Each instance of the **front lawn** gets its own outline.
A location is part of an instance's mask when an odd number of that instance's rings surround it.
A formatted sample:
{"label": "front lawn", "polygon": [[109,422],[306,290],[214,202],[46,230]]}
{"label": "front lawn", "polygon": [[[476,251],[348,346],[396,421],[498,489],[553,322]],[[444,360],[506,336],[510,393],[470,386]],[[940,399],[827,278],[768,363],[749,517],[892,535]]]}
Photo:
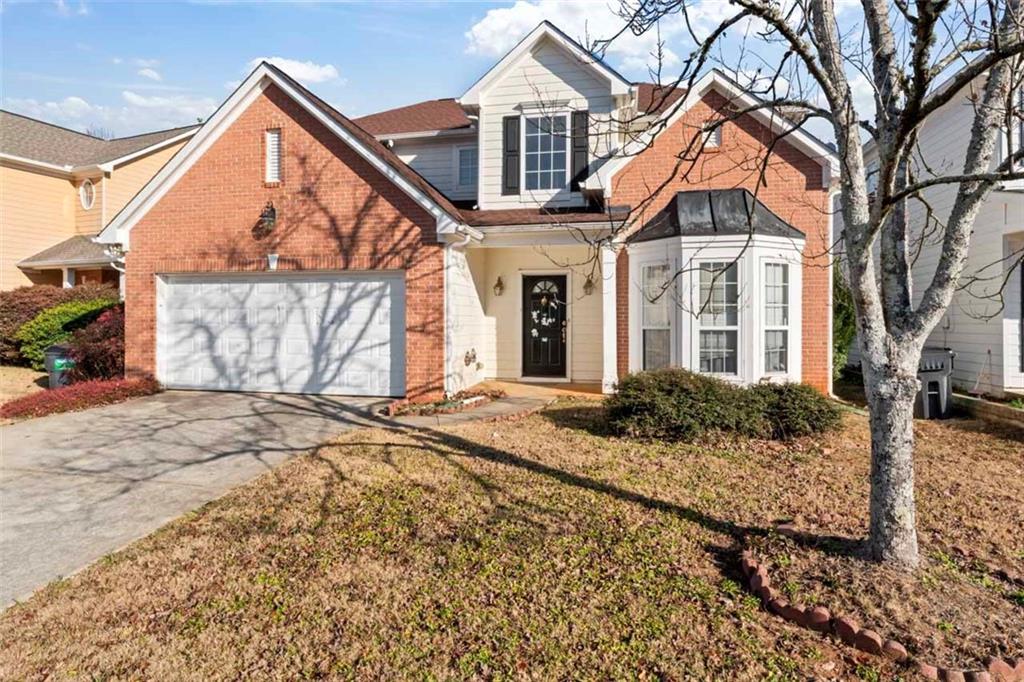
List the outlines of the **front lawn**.
{"label": "front lawn", "polygon": [[[0,616],[0,677],[15,679],[67,678],[208,679],[326,677],[369,679],[448,678],[879,679],[898,671],[821,635],[789,625],[764,611],[742,588],[738,560],[742,537],[762,538],[778,519],[795,518],[799,527],[830,537],[836,552],[846,553],[866,527],[868,433],[864,416],[848,414],[841,432],[784,445],[758,442],[693,445],[645,444],[604,436],[604,412],[592,402],[564,402],[516,423],[470,423],[445,432],[358,431],[280,468],[71,578],[50,587]],[[1018,514],[1024,495],[1024,445],[1007,434],[989,434],[976,422],[919,424],[920,520],[927,566],[912,586],[921,619],[962,618],[936,637],[958,637],[956,628],[972,628],[972,642],[996,638],[975,614],[942,615],[942,594],[972,582],[952,571],[931,569],[965,547],[981,564],[1024,575],[1024,535]],[[1024,624],[1024,605],[1017,606],[1003,623],[1011,628]]]}

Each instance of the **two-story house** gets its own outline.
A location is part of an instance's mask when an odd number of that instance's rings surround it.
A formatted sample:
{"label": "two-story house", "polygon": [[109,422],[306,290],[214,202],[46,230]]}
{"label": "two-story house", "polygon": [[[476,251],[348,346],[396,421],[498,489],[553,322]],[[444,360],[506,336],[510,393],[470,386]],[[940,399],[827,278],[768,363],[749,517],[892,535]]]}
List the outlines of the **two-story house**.
{"label": "two-story house", "polygon": [[[837,161],[828,147],[771,111],[753,111],[708,132],[708,123],[755,101],[724,75],[711,71],[688,91],[630,82],[551,24],[542,23],[457,99],[432,100],[350,121],[275,66],[261,63],[177,154],[102,232],[101,240],[125,252],[127,364],[134,372],[149,372],[171,387],[396,396],[425,399],[488,380],[594,383],[609,391],[625,372],[675,365],[740,381],[806,381],[827,392],[830,374],[829,189]],[[680,151],[694,138],[706,139],[705,150],[679,174]],[[765,168],[755,161],[774,150]]]}
{"label": "two-story house", "polygon": [[[930,346],[949,348],[955,352],[953,378],[955,386],[968,392],[1002,396],[1024,393],[1024,266],[1024,181],[1016,180],[998,185],[985,199],[975,220],[967,262],[949,308],[926,342]],[[919,133],[915,161],[922,178],[937,175],[955,175],[963,165],[969,143],[975,110],[974,94],[982,84],[980,78],[977,88],[968,88],[928,118]],[[922,200],[909,202],[910,222],[908,244],[912,259],[912,294],[917,302],[934,276],[942,250],[943,225],[954,205],[958,184],[940,184],[922,190]],[[1001,130],[999,145],[992,161],[993,171],[1005,161],[1009,148],[1019,149],[1024,131],[1024,122],[1017,121],[1012,130]],[[864,150],[869,191],[877,184],[877,149],[870,145]],[[851,349],[849,364],[859,366],[860,356],[856,340]],[[842,229],[842,217],[837,218],[837,231]]]}
{"label": "two-story house", "polygon": [[71,286],[78,283],[118,282],[119,275],[104,247],[92,241],[104,226],[185,143],[198,126],[191,126],[114,139],[103,139],[9,112],[0,110],[0,287],[1,291],[35,283]]}

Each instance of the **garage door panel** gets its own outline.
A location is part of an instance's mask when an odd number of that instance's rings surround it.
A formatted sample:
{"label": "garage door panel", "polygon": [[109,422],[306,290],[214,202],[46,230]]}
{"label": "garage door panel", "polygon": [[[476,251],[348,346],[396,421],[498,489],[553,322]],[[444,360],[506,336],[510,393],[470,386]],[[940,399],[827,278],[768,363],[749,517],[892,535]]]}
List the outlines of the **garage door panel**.
{"label": "garage door panel", "polygon": [[158,378],[171,387],[184,388],[377,395],[402,395],[404,391],[404,283],[399,275],[273,275],[168,277],[162,280],[158,317]]}

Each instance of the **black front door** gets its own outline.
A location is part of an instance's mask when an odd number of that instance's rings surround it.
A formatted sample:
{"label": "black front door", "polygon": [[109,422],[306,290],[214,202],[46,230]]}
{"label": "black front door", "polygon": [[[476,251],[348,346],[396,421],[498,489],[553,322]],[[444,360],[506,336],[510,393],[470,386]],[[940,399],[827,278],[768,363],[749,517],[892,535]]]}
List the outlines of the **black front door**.
{"label": "black front door", "polygon": [[567,279],[565,275],[523,276],[523,377],[566,377],[567,294],[566,289]]}

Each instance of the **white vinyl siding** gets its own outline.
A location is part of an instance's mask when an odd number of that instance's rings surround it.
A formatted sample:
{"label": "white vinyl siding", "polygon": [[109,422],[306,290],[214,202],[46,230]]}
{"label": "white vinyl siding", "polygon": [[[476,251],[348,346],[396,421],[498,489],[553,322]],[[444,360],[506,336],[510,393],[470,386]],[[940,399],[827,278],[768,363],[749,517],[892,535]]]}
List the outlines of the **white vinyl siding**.
{"label": "white vinyl siding", "polygon": [[459,173],[457,153],[461,149],[475,148],[476,144],[461,136],[456,138],[409,140],[395,140],[393,150],[400,159],[411,167],[447,197],[454,200],[474,200],[477,196],[476,183],[468,186],[462,186],[457,183]]}
{"label": "white vinyl siding", "polygon": [[265,131],[265,182],[271,183],[280,182],[281,178],[281,132],[278,128]]}
{"label": "white vinyl siding", "polygon": [[[550,110],[557,106],[557,113],[587,110],[590,115],[590,159],[606,157],[610,143],[610,119],[616,105],[607,82],[596,77],[588,67],[551,41],[545,40],[524,56],[482,93],[479,118],[480,136],[480,205],[481,209],[516,208],[541,205],[554,206],[579,206],[585,204],[582,195],[569,191],[568,184],[560,191],[541,190],[531,191],[522,186],[520,195],[503,195],[501,191],[502,163],[503,117],[556,113]],[[519,166],[526,168],[524,156]]]}

